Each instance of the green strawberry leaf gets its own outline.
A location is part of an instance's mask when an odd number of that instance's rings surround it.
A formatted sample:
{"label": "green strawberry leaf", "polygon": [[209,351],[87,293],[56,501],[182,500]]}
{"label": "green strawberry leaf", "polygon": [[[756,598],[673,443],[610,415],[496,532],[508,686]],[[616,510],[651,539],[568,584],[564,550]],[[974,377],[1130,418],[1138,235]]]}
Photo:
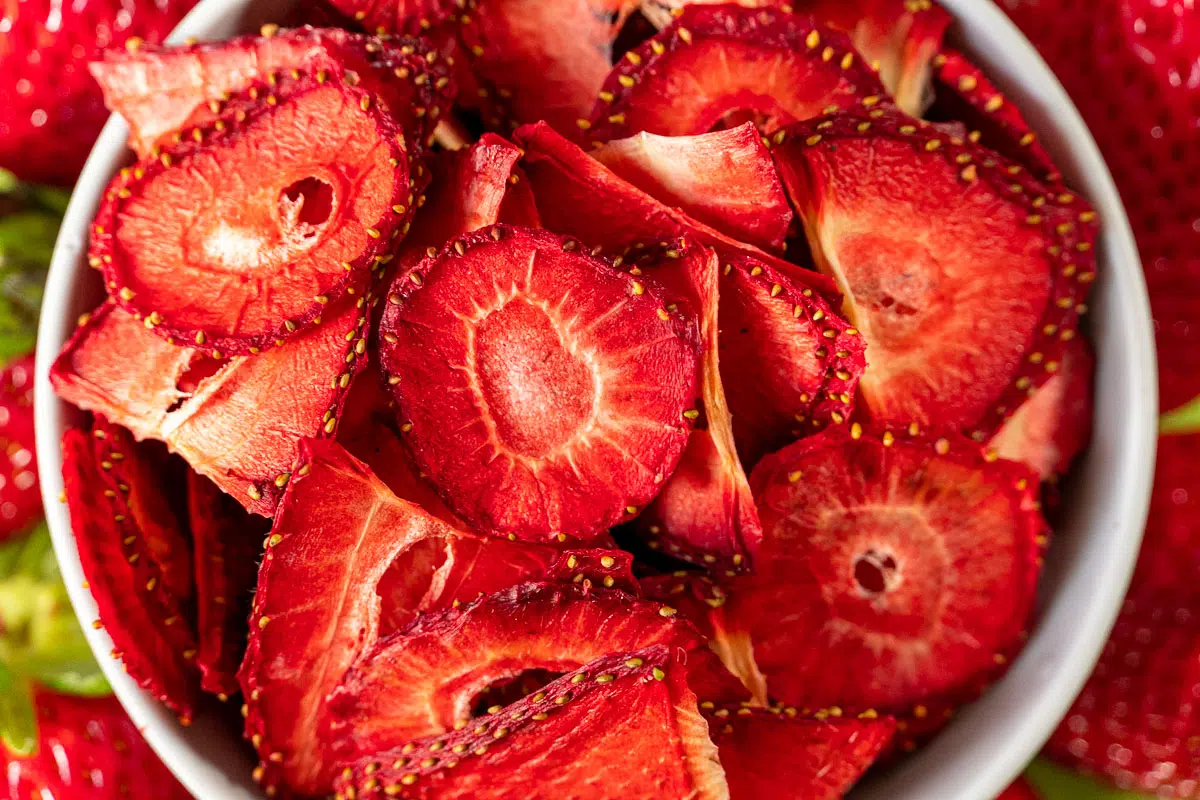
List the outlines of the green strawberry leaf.
{"label": "green strawberry leaf", "polygon": [[1200,431],[1200,398],[1195,398],[1190,402],[1160,416],[1159,433],[1165,435],[1190,433]]}
{"label": "green strawberry leaf", "polygon": [[31,687],[28,681],[17,676],[0,661],[0,740],[10,753],[19,756],[26,756],[33,753],[37,745],[37,725]]}
{"label": "green strawberry leaf", "polygon": [[1147,800],[1146,796],[1114,789],[1095,780],[1064,769],[1047,761],[1039,759],[1027,768],[1026,777],[1044,800]]}

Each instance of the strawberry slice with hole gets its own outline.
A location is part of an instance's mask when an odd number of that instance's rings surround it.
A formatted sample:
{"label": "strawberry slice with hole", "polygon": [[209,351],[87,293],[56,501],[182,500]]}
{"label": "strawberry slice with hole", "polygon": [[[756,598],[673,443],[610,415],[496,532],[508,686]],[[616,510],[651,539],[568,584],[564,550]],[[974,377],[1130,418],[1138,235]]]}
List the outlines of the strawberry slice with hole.
{"label": "strawberry slice with hole", "polygon": [[[198,693],[198,677],[194,663],[196,648],[194,637],[176,599],[166,589],[161,572],[148,552],[134,508],[142,488],[127,483],[119,459],[131,453],[132,440],[119,434],[118,429],[99,421],[93,432],[69,429],[63,439],[64,458],[63,473],[66,498],[83,572],[100,614],[93,626],[105,627],[114,644],[113,656],[120,659],[126,672],[142,687],[176,713],[185,724],[191,721]],[[109,435],[122,443],[114,446]]]}
{"label": "strawberry slice with hole", "polygon": [[635,651],[603,656],[520,700],[459,730],[425,738],[372,755],[346,767],[335,785],[340,794],[365,798],[384,796],[454,799],[487,796],[518,796],[545,800],[562,796],[563,789],[581,800],[626,797],[690,798],[708,800],[730,796],[706,722],[697,710],[696,697],[687,684],[690,663],[664,644]]}
{"label": "strawberry slice with hole", "polygon": [[703,703],[700,708],[709,725],[710,736],[718,748],[721,763],[728,781],[730,800],[752,800],[756,798],[792,796],[815,800],[840,800],[879,756],[894,735],[895,721],[889,718],[861,719],[817,719],[791,715],[778,708],[727,707],[706,709]]}
{"label": "strawberry slice with hole", "polygon": [[572,584],[526,583],[438,613],[425,615],[365,653],[328,699],[330,758],[350,763],[415,739],[446,733],[475,723],[474,718],[499,712],[488,689],[532,673],[548,682],[607,654],[627,652],[658,644],[685,651],[703,646],[695,630],[657,603],[638,600],[622,592]]}
{"label": "strawberry slice with hole", "polygon": [[247,625],[263,540],[269,531],[269,525],[263,518],[249,515],[236,500],[222,492],[213,482],[190,470],[187,476],[187,505],[194,550],[198,645],[196,663],[201,673],[201,688],[225,700],[239,692],[236,673],[245,651],[248,632]]}
{"label": "strawberry slice with hole", "polygon": [[807,119],[833,109],[881,103],[887,96],[874,71],[860,57],[844,34],[819,25],[813,17],[771,9],[747,9],[730,4],[718,6],[688,6],[667,28],[625,54],[606,79],[590,116],[578,122],[584,136],[593,141],[620,139],[641,131],[671,136],[696,135],[750,121],[768,135],[794,121]]}
{"label": "strawberry slice with hole", "polygon": [[820,269],[835,278],[844,294],[843,313],[871,344],[870,363],[859,384],[863,409],[870,418],[889,425],[932,425],[966,432],[983,442],[1026,397],[1028,389],[1043,385],[1061,366],[1064,344],[1075,336],[1095,272],[1095,215],[1079,197],[1035,181],[1023,168],[969,142],[959,143],[941,130],[879,108],[866,114],[841,114],[794,125],[773,152]]}
{"label": "strawberry slice with hole", "polygon": [[1018,649],[1032,608],[1046,526],[1036,502],[1038,479],[1023,466],[982,455],[980,446],[963,437],[929,437],[871,433],[852,423],[800,441],[762,460],[750,477],[764,531],[755,575],[736,586],[724,611],[729,627],[746,633],[752,645],[752,662],[765,678],[769,694],[793,705],[809,707],[836,706],[855,712],[909,705],[982,683]]}
{"label": "strawberry slice with hole", "polygon": [[680,209],[694,218],[733,238],[775,253],[781,252],[794,216],[769,154],[753,124],[747,123],[736,127],[695,136],[661,136],[644,132],[625,139],[616,139],[592,150],[590,155],[618,176],[666,205]]}
{"label": "strawberry slice with hole", "polygon": [[0,541],[23,532],[43,515],[35,452],[33,400],[33,356],[29,355],[15,360],[0,371],[0,478],[4,478],[0,485]]}
{"label": "strawberry slice with hole", "polygon": [[[168,340],[209,347],[223,354],[255,353],[277,345],[323,320],[332,307],[360,298],[397,237],[404,234],[416,199],[410,186],[410,158],[400,130],[370,94],[347,84],[317,77],[254,87],[234,101],[210,127],[192,129],[197,134],[114,178],[93,227],[88,260],[102,268],[110,296]],[[249,169],[266,158],[270,169]]]}
{"label": "strawberry slice with hole", "polygon": [[324,759],[320,732],[324,717],[324,699],[363,652],[371,650],[378,639],[410,623],[419,614],[433,612],[522,580],[540,578],[558,555],[552,548],[482,537],[451,526],[406,499],[399,498],[338,444],[327,440],[304,440],[301,444],[301,465],[293,475],[277,514],[260,570],[250,625],[250,643],[238,677],[247,701],[247,733],[264,761],[258,775],[266,788],[281,789],[281,782],[303,794],[325,794],[332,783],[332,766]]}
{"label": "strawberry slice with hole", "polygon": [[482,532],[532,541],[594,540],[613,524],[634,517],[651,500],[676,466],[690,433],[699,346],[694,318],[670,310],[656,287],[615,270],[608,262],[584,253],[578,241],[527,228],[497,225],[464,235],[393,283],[381,327],[381,361],[396,400],[401,429],[418,465],[457,514]]}
{"label": "strawberry slice with hole", "polygon": [[[127,312],[109,302],[87,316],[52,367],[51,381],[56,393],[67,402],[102,415],[128,428],[137,439],[157,438],[254,513],[271,516],[294,467],[301,437],[334,434],[350,383],[366,362],[368,324],[365,297],[363,311],[349,303],[316,329],[260,356],[227,358],[203,349],[173,345],[153,333]],[[129,361],[128,352],[139,352],[138,360]]]}

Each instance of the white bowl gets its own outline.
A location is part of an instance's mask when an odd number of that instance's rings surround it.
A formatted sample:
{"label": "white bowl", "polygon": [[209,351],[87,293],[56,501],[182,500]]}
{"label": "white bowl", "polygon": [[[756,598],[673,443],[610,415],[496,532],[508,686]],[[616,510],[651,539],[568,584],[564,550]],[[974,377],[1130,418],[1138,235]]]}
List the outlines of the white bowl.
{"label": "white bowl", "polygon": [[[1157,408],[1155,355],[1147,298],[1136,247],[1115,186],[1082,119],[1042,59],[996,6],[984,0],[939,0],[957,19],[952,37],[1022,109],[1068,179],[1097,209],[1104,224],[1097,250],[1100,269],[1091,304],[1091,325],[1098,356],[1095,429],[1089,451],[1073,473],[1065,514],[1050,552],[1041,589],[1041,615],[1025,650],[1004,679],[981,700],[963,711],[943,734],[907,762],[854,791],[857,800],[990,800],[1017,775],[1048,737],[1089,674],[1119,608],[1136,557],[1147,508],[1155,449]],[[250,780],[251,762],[241,742],[212,716],[202,714],[188,729],[133,683],[110,654],[113,645],[105,631],[92,629],[97,607],[86,589],[65,506],[57,500],[62,489],[60,440],[75,412],[52,395],[48,369],[74,327],[77,316],[97,304],[102,288],[85,261],[88,228],[106,182],[127,160],[125,123],[114,115],[102,132],[75,190],[56,246],[41,316],[36,369],[37,450],[50,529],[69,593],[96,655],[121,702],[170,769],[200,800],[256,800],[262,796]],[[172,40],[225,38],[277,17],[290,0],[203,0],[175,31]]]}

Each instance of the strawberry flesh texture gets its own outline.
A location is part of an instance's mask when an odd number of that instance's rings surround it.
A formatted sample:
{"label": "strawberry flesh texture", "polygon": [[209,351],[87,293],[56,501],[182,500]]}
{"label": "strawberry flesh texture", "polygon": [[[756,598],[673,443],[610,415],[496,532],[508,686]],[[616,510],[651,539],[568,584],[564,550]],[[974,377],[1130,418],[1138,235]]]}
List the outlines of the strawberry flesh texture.
{"label": "strawberry flesh texture", "polygon": [[21,533],[42,516],[42,507],[35,452],[33,397],[33,357],[29,355],[20,358],[7,365],[0,374],[0,476],[3,480],[0,484],[0,541]]}
{"label": "strawberry flesh texture", "polygon": [[755,575],[735,587],[725,611],[732,627],[750,634],[754,662],[765,677],[769,694],[791,704],[810,707],[839,706],[855,712],[906,706],[983,681],[1018,646],[1033,603],[1045,524],[1036,508],[1037,478],[1019,464],[986,460],[977,445],[964,438],[897,438],[838,427],[796,443],[761,461],[751,476],[765,535]]}
{"label": "strawberry flesh texture", "polygon": [[382,362],[397,403],[401,428],[417,462],[452,509],[479,531],[533,541],[561,540],[560,535],[590,542],[649,502],[678,463],[691,427],[684,413],[693,406],[698,345],[695,321],[668,312],[658,292],[613,269],[607,262],[577,252],[578,242],[531,229],[499,225],[462,236],[393,284],[382,323]]}
{"label": "strawberry flesh texture", "polygon": [[1078,197],[1040,184],[1022,170],[1014,173],[999,156],[967,142],[957,144],[941,131],[886,110],[865,115],[842,114],[789,127],[786,142],[772,150],[821,270],[834,275],[846,295],[842,310],[871,344],[870,363],[858,385],[867,416],[881,423],[905,426],[914,423],[960,430],[983,442],[1025,397],[1028,388],[1042,386],[1060,364],[1065,342],[1077,335],[1078,317],[1096,271],[1092,246],[1096,229],[1094,215]]}
{"label": "strawberry flesh texture", "polygon": [[551,582],[583,584],[586,592],[588,585],[592,585],[618,589],[634,596],[640,596],[641,592],[639,584],[632,571],[633,563],[632,555],[622,550],[602,548],[567,550],[547,569],[545,579]]}
{"label": "strawberry flesh texture", "polygon": [[[329,306],[359,298],[412,211],[409,160],[398,129],[367,93],[348,85],[313,78],[250,89],[194,141],[189,139],[115,177],[93,227],[89,260],[102,266],[110,293],[124,308],[149,320],[148,327],[168,339],[208,346],[221,353],[255,353],[279,344],[322,320]],[[249,169],[266,158],[269,169]],[[184,208],[178,198],[193,198]]]}
{"label": "strawberry flesh texture", "polygon": [[525,583],[440,613],[423,615],[406,628],[382,640],[356,663],[329,698],[330,759],[348,763],[426,736],[442,734],[470,724],[479,698],[488,698],[488,687],[510,681],[530,671],[555,674],[569,673],[595,659],[659,644],[690,651],[702,645],[700,639],[688,623],[661,614],[662,605],[638,600],[618,591],[564,584]]}
{"label": "strawberry flesh texture", "polygon": [[641,131],[670,136],[696,135],[751,120],[767,135],[792,122],[811,118],[831,108],[857,107],[867,97],[878,103],[886,94],[875,73],[862,60],[845,35],[817,24],[812,17],[768,9],[751,10],[731,4],[719,6],[690,6],[669,26],[624,56],[608,77],[589,119],[579,126],[590,141],[620,139]]}
{"label": "strawberry flesh texture", "polygon": [[590,155],[618,176],[665,204],[677,208],[730,237],[775,253],[781,252],[794,216],[769,154],[757,131],[750,122],[733,128],[694,136],[664,136],[643,132],[628,138],[613,140],[591,151]]}
{"label": "strawberry flesh texture", "polygon": [[896,724],[891,718],[874,719],[816,719],[791,716],[776,708],[723,708],[703,711],[728,782],[731,800],[751,800],[768,797],[797,796],[812,800],[840,800],[867,770],[891,740]]}
{"label": "strawberry flesh texture", "polygon": [[[409,623],[418,614],[432,612],[524,579],[542,576],[557,554],[551,548],[480,537],[455,528],[394,494],[339,445],[327,440],[305,440],[301,445],[302,467],[293,475],[274,523],[271,544],[260,568],[248,651],[238,678],[248,702],[247,736],[261,736],[259,751],[269,769],[266,785],[278,787],[280,779],[303,794],[319,794],[330,788],[333,767],[323,759],[321,731],[325,698],[361,654],[372,649],[377,639]],[[274,751],[283,754],[275,763],[268,758]]]}
{"label": "strawberry flesh texture", "polygon": [[1134,584],[1161,589],[1188,585],[1200,568],[1200,536],[1197,532],[1196,520],[1200,518],[1200,471],[1195,468],[1196,454],[1200,445],[1200,434],[1159,436],[1151,502]]}
{"label": "strawberry flesh texture", "polygon": [[[143,323],[110,302],[93,312],[65,347],[51,370],[51,382],[59,397],[85,410],[93,411],[129,429],[138,439],[157,438],[253,513],[271,517],[295,462],[300,438],[334,433],[350,382],[367,361],[364,335],[369,326],[365,313],[348,304],[313,331],[257,357],[213,358],[211,351],[173,345],[146,329]],[[131,351],[140,354],[135,361],[126,357]]]}
{"label": "strawberry flesh texture", "polygon": [[350,766],[337,782],[337,790],[346,796],[352,788],[359,798],[393,796],[444,799],[517,796],[540,800],[562,797],[565,791],[578,800],[602,800],[615,797],[714,800],[730,796],[716,753],[687,682],[684,664],[666,646],[658,645],[637,651],[605,656],[545,686],[541,691],[459,730],[416,741],[389,751],[373,754]]}

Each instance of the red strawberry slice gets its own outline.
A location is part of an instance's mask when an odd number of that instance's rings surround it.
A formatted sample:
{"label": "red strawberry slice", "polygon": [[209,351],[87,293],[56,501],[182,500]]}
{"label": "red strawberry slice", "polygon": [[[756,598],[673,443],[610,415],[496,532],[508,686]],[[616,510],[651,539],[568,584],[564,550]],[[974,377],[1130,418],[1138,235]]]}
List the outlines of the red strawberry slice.
{"label": "red strawberry slice", "polygon": [[198,645],[196,662],[201,672],[201,688],[225,700],[239,691],[236,673],[245,651],[249,615],[263,539],[270,529],[265,520],[250,515],[232,498],[224,493],[208,479],[190,470],[187,478],[189,518],[194,547]]}
{"label": "red strawberry slice", "polygon": [[291,479],[276,518],[259,575],[249,648],[238,677],[248,704],[247,732],[264,761],[262,777],[265,786],[279,788],[279,780],[302,794],[322,794],[332,782],[331,765],[323,761],[320,734],[324,711],[323,700],[362,653],[371,649],[377,639],[411,622],[417,614],[435,611],[525,579],[540,578],[557,555],[552,548],[481,537],[453,527],[394,494],[340,446],[327,440],[305,440],[301,445],[302,464]]}
{"label": "red strawberry slice", "polygon": [[1085,448],[1090,437],[1092,424],[1094,356],[1086,339],[1077,338],[1067,345],[1057,372],[1040,388],[1035,391],[1016,410],[990,440],[988,446],[1002,458],[1026,464],[1045,481],[1064,475],[1075,457]]}
{"label": "red strawberry slice", "polygon": [[958,51],[947,48],[934,59],[936,102],[931,110],[936,117],[962,121],[969,127],[972,141],[976,141],[1033,171],[1040,180],[1053,184],[1061,181],[1061,175],[1014,103],[1008,100],[990,81],[983,72]]}
{"label": "red strawberry slice", "polygon": [[532,229],[498,225],[465,235],[393,283],[382,323],[382,364],[397,403],[401,428],[418,464],[454,511],[481,531],[533,541],[593,540],[610,526],[637,514],[671,474],[687,441],[694,398],[698,344],[694,320],[669,311],[658,290],[612,268],[607,262],[581,253],[579,242]]}
{"label": "red strawberry slice", "polygon": [[845,35],[817,24],[813,17],[768,9],[753,10],[731,5],[687,7],[669,26],[638,47],[627,52],[607,78],[589,118],[578,123],[590,140],[603,141],[622,138],[641,131],[673,136],[694,135],[752,120],[767,135],[794,121],[807,119],[833,109],[880,103],[887,96],[874,71],[860,57]]}
{"label": "red strawberry slice", "polygon": [[0,374],[0,486],[0,541],[22,532],[42,516],[42,509],[35,453],[33,399],[33,356],[28,354],[7,365]]}
{"label": "red strawberry slice", "polygon": [[891,425],[932,425],[966,431],[982,442],[1025,397],[1028,389],[1045,384],[1061,361],[1065,342],[1074,336],[1094,274],[1095,214],[1077,197],[1040,183],[996,154],[891,111],[877,110],[867,114],[842,114],[789,127],[786,142],[772,150],[822,272],[835,276],[845,295],[843,311],[871,344],[870,364],[858,385],[869,417]]}
{"label": "red strawberry slice", "polygon": [[635,599],[623,592],[594,588],[586,590],[573,584],[526,583],[435,614],[426,614],[364,654],[329,698],[331,758],[351,763],[371,754],[398,747],[411,740],[441,734],[472,724],[481,700],[491,704],[488,688],[536,671],[558,677],[605,655],[627,652],[658,644],[689,651],[701,646],[701,641],[689,624],[662,613],[665,606]]}
{"label": "red strawberry slice", "polygon": [[723,259],[738,254],[751,257],[773,266],[799,285],[827,295],[836,294],[832,280],[809,270],[803,269],[723,234],[679,210],[662,203],[618,176],[545,124],[541,123],[519,129],[514,140],[526,151],[522,166],[533,190],[542,221],[549,230],[577,237],[590,246],[622,255],[627,247],[686,235],[695,241],[716,250]]}
{"label": "red strawberry slice", "polygon": [[[51,380],[57,394],[69,403],[102,415],[128,428],[138,439],[157,438],[254,513],[271,517],[297,460],[297,442],[303,437],[334,433],[350,382],[366,362],[367,312],[349,304],[316,329],[260,356],[217,358],[211,351],[173,345],[150,331],[127,312],[109,303],[90,315],[63,350],[51,371]],[[127,359],[128,352],[140,353],[137,360]]]}
{"label": "red strawberry slice", "polygon": [[567,550],[546,570],[545,579],[551,582],[581,584],[586,592],[591,585],[617,589],[634,596],[641,596],[640,586],[632,571],[633,559],[631,554],[622,550],[603,548],[589,548]]}
{"label": "red strawberry slice", "polygon": [[[143,161],[114,180],[93,226],[89,260],[103,268],[110,295],[164,338],[211,347],[222,353],[255,353],[278,344],[324,319],[330,305],[363,295],[375,267],[388,256],[392,240],[403,234],[415,202],[410,184],[410,160],[401,133],[370,93],[320,77],[253,88],[195,137],[164,151],[159,159]],[[270,169],[246,169],[266,157]]]}
{"label": "red strawberry slice", "polygon": [[639,582],[645,597],[673,608],[684,618],[710,639],[715,639],[711,611],[725,605],[728,600],[728,593],[724,586],[716,583],[713,578],[706,574],[681,570],[669,574],[645,576]]}
{"label": "red strawberry slice", "polygon": [[590,155],[618,176],[665,204],[682,210],[694,218],[735,239],[778,253],[782,250],[794,216],[769,154],[754,126],[748,123],[737,127],[696,136],[660,136],[644,132],[628,138],[614,140],[591,151]]}
{"label": "red strawberry slice", "polygon": [[448,800],[485,797],[525,797],[543,800],[566,795],[583,800],[656,797],[713,800],[730,796],[715,750],[686,679],[687,667],[667,646],[657,645],[638,651],[605,656],[543,687],[541,691],[459,730],[415,741],[389,751],[373,754],[350,766],[338,779],[337,791],[362,798],[394,796]]}
{"label": "red strawberry slice", "polygon": [[983,682],[1018,646],[1033,603],[1045,524],[1036,506],[1037,478],[1020,465],[983,457],[977,445],[962,437],[933,438],[870,434],[854,423],[802,440],[763,460],[750,476],[765,534],[755,575],[736,587],[724,611],[730,626],[749,635],[757,668],[765,677],[770,695],[802,707],[836,706],[857,711],[905,706]]}
{"label": "red strawberry slice", "polygon": [[862,719],[815,719],[789,715],[777,708],[741,708],[702,709],[728,782],[731,800],[749,800],[777,796],[791,796],[823,800],[839,800],[867,770],[892,739],[896,723],[890,718]]}
{"label": "red strawberry slice", "polygon": [[185,619],[176,598],[167,591],[162,572],[151,557],[134,509],[142,487],[127,482],[121,458],[130,454],[131,438],[120,436],[116,428],[100,422],[92,433],[72,428],[64,435],[64,480],[67,502],[83,571],[98,608],[100,619],[93,624],[106,627],[115,647],[113,653],[134,680],[187,722],[192,718],[197,692],[197,676],[194,664],[196,647],[189,621]]}

